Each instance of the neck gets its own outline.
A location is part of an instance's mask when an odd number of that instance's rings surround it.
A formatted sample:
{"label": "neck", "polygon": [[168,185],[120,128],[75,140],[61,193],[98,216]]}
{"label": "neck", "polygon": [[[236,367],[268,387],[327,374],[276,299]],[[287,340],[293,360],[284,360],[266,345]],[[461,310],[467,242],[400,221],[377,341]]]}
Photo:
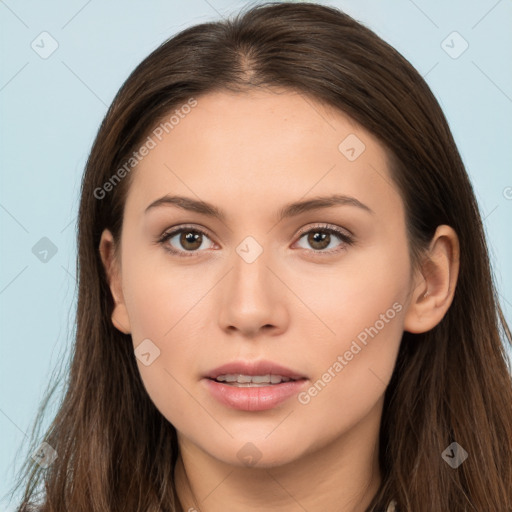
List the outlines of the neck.
{"label": "neck", "polygon": [[178,434],[180,453],[176,467],[176,487],[179,499],[185,512],[251,512],[262,511],[296,512],[306,510],[313,512],[364,512],[378,490],[381,480],[378,458],[380,418],[382,413],[381,407],[372,410],[369,415],[347,432],[320,448],[315,449],[284,465],[259,468],[228,464],[213,457],[186,438]]}

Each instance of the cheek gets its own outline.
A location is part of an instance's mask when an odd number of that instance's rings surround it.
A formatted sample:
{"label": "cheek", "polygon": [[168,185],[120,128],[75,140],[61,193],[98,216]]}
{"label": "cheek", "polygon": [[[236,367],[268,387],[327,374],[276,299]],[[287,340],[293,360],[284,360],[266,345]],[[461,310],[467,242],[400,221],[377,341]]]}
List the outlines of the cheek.
{"label": "cheek", "polygon": [[135,352],[139,346],[149,347],[150,358],[136,358],[141,378],[148,394],[155,405],[166,418],[174,424],[176,419],[176,410],[181,414],[192,413],[193,403],[185,390],[197,349],[196,344],[199,337],[193,331],[195,323],[193,322],[194,308],[202,294],[199,289],[194,289],[193,278],[185,287],[183,279],[178,272],[172,272],[165,261],[155,262],[146,253],[127,250],[130,243],[124,243],[127,255],[123,255],[123,293],[130,322],[132,342]]}
{"label": "cheek", "polygon": [[[302,428],[308,431],[315,432],[318,439],[333,437],[354,427],[374,409],[382,399],[392,375],[403,331],[402,325],[403,307],[399,302],[389,303],[388,299],[380,302],[372,297],[373,304],[362,303],[364,314],[343,313],[335,324],[336,337],[332,336],[330,344],[324,343],[321,348],[316,347],[310,385],[297,398],[303,423]],[[352,303],[352,308],[358,306]]]}
{"label": "cheek", "polygon": [[[160,255],[156,258],[141,251],[139,255],[134,255],[127,260],[123,270],[123,291],[130,320],[134,342],[146,338],[154,339],[157,344],[173,337],[173,333],[181,328],[183,323],[190,323],[188,317],[210,286],[203,278],[198,279],[197,269],[191,266],[180,268],[166,260],[165,256]],[[192,338],[194,333],[189,333]]]}
{"label": "cheek", "polygon": [[[396,309],[404,309],[404,301],[410,286],[408,254],[405,240],[395,240],[387,244],[377,244],[373,247],[348,251],[346,256],[334,265],[313,270],[305,268],[291,270],[287,277],[294,285],[294,290],[304,301],[311,313],[304,318],[295,315],[295,321],[304,323],[303,328],[309,324],[308,332],[318,332],[314,340],[326,349],[319,352],[329,354],[332,347],[341,350],[360,335],[360,339],[364,342],[366,329],[376,325],[381,337],[390,336],[395,339],[401,332],[402,327],[401,316]],[[293,279],[292,273],[300,273],[300,279]]]}
{"label": "cheek", "polygon": [[305,418],[322,417],[324,425],[338,428],[340,424],[360,418],[372,408],[383,394],[392,375],[403,332],[404,303],[409,284],[409,264],[405,240],[401,246],[397,241],[396,247],[404,247],[401,251],[394,250],[392,245],[366,252],[345,262],[342,270],[330,274],[329,279],[325,276],[305,277],[301,282],[301,296],[308,298],[307,303],[314,304],[313,309],[322,322],[316,322],[318,334],[314,338],[314,357],[310,365],[313,383],[297,400],[311,414]]}
{"label": "cheek", "polygon": [[150,339],[157,356],[147,367],[137,358],[138,369],[145,388],[152,402],[165,418],[179,430],[188,430],[191,424],[198,416],[197,403],[191,399],[190,391],[198,354],[201,349],[200,336],[194,330],[194,304],[197,300],[190,302],[190,294],[180,294],[171,291],[160,283],[152,286],[149,278],[132,299],[130,317],[134,350],[144,340]]}

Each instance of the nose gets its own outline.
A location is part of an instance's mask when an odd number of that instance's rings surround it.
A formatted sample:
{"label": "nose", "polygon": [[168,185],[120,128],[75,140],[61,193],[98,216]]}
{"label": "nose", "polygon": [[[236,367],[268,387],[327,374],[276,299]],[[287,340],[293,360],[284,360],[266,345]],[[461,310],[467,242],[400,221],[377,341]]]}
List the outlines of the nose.
{"label": "nose", "polygon": [[286,301],[290,293],[276,271],[267,252],[263,251],[254,261],[246,260],[235,252],[232,261],[232,267],[228,275],[224,278],[220,292],[218,319],[221,329],[229,334],[236,332],[245,337],[254,338],[264,333],[267,336],[275,336],[283,332],[287,327],[289,316]]}

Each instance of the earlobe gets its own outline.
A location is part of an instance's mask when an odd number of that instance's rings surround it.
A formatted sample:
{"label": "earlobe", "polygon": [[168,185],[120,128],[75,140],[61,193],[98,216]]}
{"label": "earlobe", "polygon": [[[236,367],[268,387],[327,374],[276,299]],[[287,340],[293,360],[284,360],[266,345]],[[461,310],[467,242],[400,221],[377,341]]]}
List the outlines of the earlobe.
{"label": "earlobe", "polygon": [[431,242],[429,250],[417,274],[414,288],[411,294],[411,300],[404,319],[404,330],[413,333],[422,333],[430,330],[440,323],[448,310],[453,300],[459,271],[459,241],[457,235],[451,226],[443,225],[438,227]]}
{"label": "earlobe", "polygon": [[104,229],[100,240],[99,249],[100,255],[111,292],[113,298],[114,306],[111,318],[113,324],[117,329],[125,334],[130,334],[130,324],[122,290],[120,263],[119,262],[115,252],[115,242],[111,233],[108,229]]}

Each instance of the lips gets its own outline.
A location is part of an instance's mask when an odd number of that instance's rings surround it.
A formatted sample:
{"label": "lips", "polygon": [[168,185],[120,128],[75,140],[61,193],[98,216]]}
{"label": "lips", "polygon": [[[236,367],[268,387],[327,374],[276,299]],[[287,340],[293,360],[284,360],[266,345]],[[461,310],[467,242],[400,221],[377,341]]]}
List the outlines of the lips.
{"label": "lips", "polygon": [[307,377],[293,370],[269,361],[249,362],[238,361],[226,364],[214,369],[207,374],[202,381],[213,398],[225,406],[235,409],[247,411],[261,411],[273,408],[300,392],[305,386],[308,381]]}

